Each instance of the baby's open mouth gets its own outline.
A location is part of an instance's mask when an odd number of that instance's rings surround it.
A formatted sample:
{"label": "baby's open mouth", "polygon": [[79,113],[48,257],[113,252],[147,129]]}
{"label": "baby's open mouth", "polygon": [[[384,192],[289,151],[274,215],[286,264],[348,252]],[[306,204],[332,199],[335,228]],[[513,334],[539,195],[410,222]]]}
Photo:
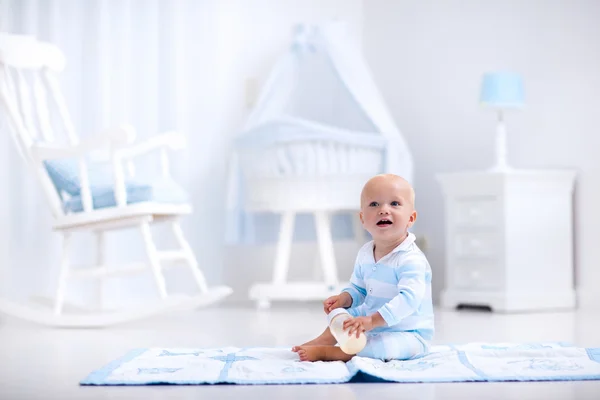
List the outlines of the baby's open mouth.
{"label": "baby's open mouth", "polygon": [[377,222],[378,227],[379,226],[382,226],[391,225],[392,223],[393,222],[387,219],[383,219]]}

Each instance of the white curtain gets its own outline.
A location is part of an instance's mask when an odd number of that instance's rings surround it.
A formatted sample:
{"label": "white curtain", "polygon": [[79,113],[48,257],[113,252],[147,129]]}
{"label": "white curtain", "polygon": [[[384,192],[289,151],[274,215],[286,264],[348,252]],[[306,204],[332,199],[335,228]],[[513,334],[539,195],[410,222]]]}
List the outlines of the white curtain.
{"label": "white curtain", "polygon": [[[226,34],[219,35],[224,20],[217,1],[170,0],[0,0],[0,31],[31,34],[56,44],[66,53],[67,67],[60,80],[76,127],[82,137],[125,121],[134,125],[140,139],[168,130],[181,130],[188,138],[189,150],[175,155],[173,169],[175,177],[191,194],[195,213],[184,221],[184,228],[211,284],[218,282],[222,259],[221,251],[223,232],[219,214],[224,194],[225,161],[222,156],[227,146],[227,135],[220,135],[220,113],[224,110],[218,96],[220,84],[226,81],[227,70],[217,68],[220,59],[231,56],[222,50]],[[59,235],[51,232],[52,219],[35,181],[28,173],[8,136],[5,124],[0,130],[0,215],[0,277],[4,295],[12,297],[27,297],[36,293],[53,294],[60,251]],[[109,250],[114,257],[140,258],[142,247],[134,231],[109,239]],[[113,290],[153,291],[151,280],[143,278],[140,282],[128,282],[125,289],[121,284]],[[83,261],[88,259],[93,251],[91,238],[81,237],[76,256]],[[187,282],[184,269],[174,279]]]}

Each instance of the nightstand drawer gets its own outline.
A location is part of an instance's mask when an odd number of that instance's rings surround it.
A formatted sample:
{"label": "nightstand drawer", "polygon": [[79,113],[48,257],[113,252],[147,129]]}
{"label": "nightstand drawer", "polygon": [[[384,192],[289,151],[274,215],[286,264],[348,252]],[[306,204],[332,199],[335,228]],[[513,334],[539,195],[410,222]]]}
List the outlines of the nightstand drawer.
{"label": "nightstand drawer", "polygon": [[454,247],[451,249],[456,257],[494,257],[499,253],[499,249],[501,245],[499,241],[499,235],[494,232],[480,232],[478,233],[456,233],[454,236]]}
{"label": "nightstand drawer", "polygon": [[478,262],[457,260],[454,266],[453,285],[460,288],[475,290],[494,289],[498,289],[502,287],[502,281],[498,266],[493,262]]}
{"label": "nightstand drawer", "polygon": [[458,198],[453,201],[455,210],[454,215],[454,222],[455,226],[490,227],[494,227],[498,225],[500,208],[501,208],[495,196],[476,196],[478,197]]}

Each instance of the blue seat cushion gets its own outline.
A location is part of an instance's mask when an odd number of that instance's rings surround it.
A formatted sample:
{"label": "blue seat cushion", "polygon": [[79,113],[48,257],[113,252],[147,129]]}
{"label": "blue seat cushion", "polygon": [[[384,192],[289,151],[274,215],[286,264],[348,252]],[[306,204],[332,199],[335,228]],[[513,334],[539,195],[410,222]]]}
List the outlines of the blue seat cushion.
{"label": "blue seat cushion", "polygon": [[[169,179],[161,177],[155,180],[146,182],[136,181],[126,181],[127,204],[131,204],[145,202],[151,202],[175,204],[183,204],[188,202],[189,198],[185,190],[175,182]],[[114,191],[114,184],[96,184],[91,187],[93,207],[95,209],[114,207],[117,205]],[[83,211],[83,207],[81,194],[78,194],[65,201],[64,206],[65,212],[79,212]]]}
{"label": "blue seat cushion", "polygon": [[[44,166],[58,193],[65,192],[72,196],[76,196],[80,195],[81,185],[79,174],[79,169],[78,160],[74,159],[62,159],[58,160],[48,160],[44,161]],[[110,164],[102,163],[93,163],[87,162],[89,183],[93,187],[97,185],[102,186],[107,186],[111,184],[112,180],[112,168]]]}

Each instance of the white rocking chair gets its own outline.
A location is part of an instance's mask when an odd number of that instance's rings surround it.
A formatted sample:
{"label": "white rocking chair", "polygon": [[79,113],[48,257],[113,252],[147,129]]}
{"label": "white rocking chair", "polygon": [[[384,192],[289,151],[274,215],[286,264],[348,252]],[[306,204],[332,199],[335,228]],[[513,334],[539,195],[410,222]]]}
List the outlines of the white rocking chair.
{"label": "white rocking chair", "polygon": [[[62,70],[65,63],[64,55],[57,47],[28,36],[0,34],[0,101],[17,147],[41,185],[54,218],[54,229],[63,235],[63,253],[53,307],[46,309],[0,299],[0,312],[45,325],[65,327],[100,327],[147,317],[175,309],[191,309],[212,304],[229,295],[233,290],[224,286],[209,288],[180,226],[179,218],[191,212],[191,207],[185,200],[185,193],[169,179],[168,151],[185,147],[185,137],[175,132],[159,135],[139,144],[133,144],[135,134],[132,128],[126,125],[80,140],[76,134],[54,74]],[[98,279],[100,286],[106,277],[151,271],[161,299],[156,305],[147,305],[140,309],[75,313],[67,312],[65,305],[65,292],[69,282],[82,278]],[[105,231],[139,227],[145,246],[147,262],[119,266],[107,265],[105,255]],[[162,271],[166,262],[183,261],[190,269],[199,288],[199,294],[194,296],[168,295]],[[68,259],[72,234],[83,231],[96,234],[97,258],[95,266],[73,268]],[[154,182],[143,184],[134,180],[133,158],[151,151],[160,151],[163,176]],[[156,222],[168,223],[180,248],[172,251],[159,251],[152,238],[151,225]],[[108,176],[89,160],[90,153],[107,148],[110,153]],[[49,103],[54,105],[62,125],[59,129],[67,134],[67,143],[62,146],[56,141],[51,121]]]}

